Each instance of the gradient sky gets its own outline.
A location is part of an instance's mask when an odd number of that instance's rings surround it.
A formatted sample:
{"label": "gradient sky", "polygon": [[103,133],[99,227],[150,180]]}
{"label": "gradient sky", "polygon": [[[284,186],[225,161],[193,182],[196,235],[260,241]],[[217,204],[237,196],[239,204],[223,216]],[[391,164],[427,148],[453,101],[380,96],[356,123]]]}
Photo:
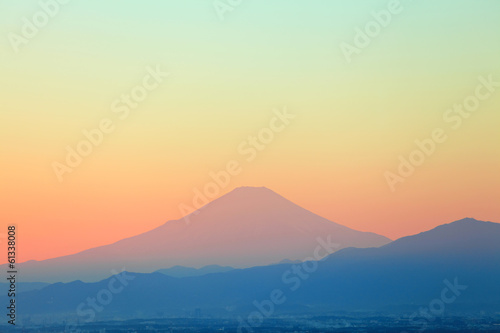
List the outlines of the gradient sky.
{"label": "gradient sky", "polygon": [[[475,92],[479,76],[493,75],[500,82],[500,2],[495,0],[443,1],[401,1],[403,10],[348,64],[339,46],[341,42],[353,43],[355,30],[373,20],[369,13],[386,8],[388,1],[336,1],[260,0],[244,1],[220,21],[211,1],[187,0],[117,2],[73,1],[65,5],[17,54],[13,51],[7,34],[20,33],[23,21],[41,10],[37,1],[1,1],[0,6],[0,74],[0,125],[2,168],[0,179],[2,234],[9,222],[18,224],[19,260],[44,259],[69,254],[129,237],[181,217],[180,203],[190,204],[194,188],[202,188],[210,179],[208,172],[221,170],[230,159],[241,161],[243,170],[221,194],[239,186],[266,186],[307,209],[336,222],[358,230],[375,232],[393,239],[420,232],[465,217],[500,222],[500,130],[500,88],[454,131],[442,118],[446,110]],[[81,165],[59,182],[52,168],[53,161],[64,162],[66,145],[74,147],[84,137],[81,130],[95,128],[104,117],[112,119],[116,127]],[[407,156],[416,148],[414,140],[427,138],[437,126],[449,136],[411,177],[391,192],[383,176],[386,171],[396,172],[399,155]],[[297,117],[249,164],[237,151],[238,144],[268,125],[274,109],[284,106]],[[111,110],[110,104],[140,82],[146,74],[146,67],[159,65],[171,75],[122,121]]]}

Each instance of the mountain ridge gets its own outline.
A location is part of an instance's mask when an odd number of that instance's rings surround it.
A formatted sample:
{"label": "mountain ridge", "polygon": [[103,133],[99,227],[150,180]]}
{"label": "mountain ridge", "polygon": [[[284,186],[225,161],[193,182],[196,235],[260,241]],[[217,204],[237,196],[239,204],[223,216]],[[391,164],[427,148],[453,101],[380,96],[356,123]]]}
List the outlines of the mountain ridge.
{"label": "mountain ridge", "polygon": [[[139,311],[164,311],[172,315],[183,316],[197,308],[202,308],[204,313],[227,316],[245,314],[255,311],[254,302],[268,299],[270,290],[279,289],[286,293],[286,302],[275,309],[277,314],[306,313],[314,314],[329,313],[333,311],[372,311],[410,314],[438,299],[444,289],[451,284],[464,286],[452,303],[445,303],[446,311],[495,311],[500,304],[500,286],[497,282],[500,277],[500,243],[500,223],[476,221],[464,223],[475,228],[475,236],[463,231],[463,222],[449,224],[445,229],[452,231],[440,239],[442,228],[435,228],[414,236],[426,236],[416,238],[420,243],[416,249],[419,255],[401,254],[399,248],[409,246],[413,248],[412,239],[403,237],[398,248],[387,245],[377,248],[356,249],[352,248],[339,251],[318,262],[317,269],[301,270],[308,275],[300,279],[298,274],[293,276],[294,267],[307,267],[305,263],[262,266],[192,277],[174,278],[158,274],[129,273],[135,278],[106,310],[111,314],[117,311],[128,316],[136,316]],[[87,297],[106,287],[113,277],[94,283],[59,284],[20,294],[20,298],[30,300],[23,310],[29,315],[44,313],[61,314],[69,308],[74,308]],[[427,252],[427,246],[434,248],[436,243],[450,240],[456,250],[449,253],[434,253],[431,257]],[[482,242],[488,242],[487,246],[474,241],[467,246],[471,256],[464,256],[461,251],[463,244],[460,238],[454,237],[457,232],[465,239],[482,236]],[[104,319],[108,313],[103,313],[99,318]]]}
{"label": "mountain ridge", "polygon": [[301,260],[308,257],[317,244],[317,238],[331,236],[334,242],[344,247],[374,247],[388,244],[391,240],[378,234],[357,231],[326,219],[299,206],[267,188],[240,187],[214,200],[200,209],[199,213],[190,215],[188,221],[181,219],[168,221],[158,227],[144,233],[123,239],[111,244],[93,248],[71,255],[36,262],[22,263],[23,275],[27,282],[61,282],[79,279],[86,281],[97,281],[111,274],[111,270],[125,270],[147,273],[177,265],[196,268],[208,265],[230,266],[240,268],[271,264],[285,259],[294,260]]}

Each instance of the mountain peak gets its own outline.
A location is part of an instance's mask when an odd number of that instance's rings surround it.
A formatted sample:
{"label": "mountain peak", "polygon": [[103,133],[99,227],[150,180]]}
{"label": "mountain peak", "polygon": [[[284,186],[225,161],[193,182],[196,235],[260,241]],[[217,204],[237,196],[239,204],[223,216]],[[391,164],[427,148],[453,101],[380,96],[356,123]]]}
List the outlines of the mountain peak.
{"label": "mountain peak", "polygon": [[[403,254],[414,253],[423,253],[425,252],[434,254],[439,253],[468,253],[470,247],[478,249],[482,249],[496,243],[500,234],[500,224],[498,223],[477,220],[473,218],[465,218],[449,223],[440,225],[430,230],[415,235],[403,237],[385,246],[381,247],[382,252],[386,250],[391,251],[396,248],[399,250],[393,253]],[[500,249],[497,245],[496,250]]]}
{"label": "mountain peak", "polygon": [[238,187],[198,209],[200,214],[195,214],[198,216],[193,216],[190,218],[194,221],[200,218],[200,215],[220,214],[224,214],[232,210],[235,214],[240,213],[246,213],[250,210],[253,211],[261,209],[268,210],[276,210],[283,209],[287,210],[293,208],[301,208],[270,189],[265,187],[261,187],[241,186],[243,187]]}
{"label": "mountain peak", "polygon": [[[123,267],[138,272],[149,272],[177,265],[196,268],[209,265],[231,266],[236,268],[267,265],[286,259],[303,260],[311,256],[319,243],[318,239],[339,245],[328,252],[347,247],[374,247],[387,244],[391,241],[385,237],[371,233],[357,231],[323,218],[303,208],[265,187],[239,187],[211,202],[204,198],[204,206],[187,217],[168,222],[148,232],[122,240],[110,245],[92,249],[70,256],[57,258],[49,262],[41,262],[31,268],[25,265],[23,276],[37,274],[45,277],[43,281],[58,280],[70,280],[77,278],[95,281],[109,273],[108,267]],[[65,277],[60,276],[61,269],[67,272]]]}
{"label": "mountain peak", "polygon": [[481,221],[471,217],[467,217],[450,223],[450,224],[455,223],[460,224],[471,223],[484,222],[486,221]]}
{"label": "mountain peak", "polygon": [[274,192],[266,187],[245,186],[239,186],[241,187],[237,187],[230,192],[239,191],[267,191]]}
{"label": "mountain peak", "polygon": [[266,196],[273,195],[282,197],[279,194],[266,187],[240,186],[242,187],[237,187],[232,190],[232,191],[228,192],[225,196],[240,195],[258,195],[258,196],[262,195]]}
{"label": "mountain peak", "polygon": [[441,225],[436,227],[435,229],[454,229],[458,230],[469,229],[473,229],[478,227],[481,225],[485,225],[494,223],[495,222],[484,221],[475,219],[475,218],[468,217],[462,219]]}
{"label": "mountain peak", "polygon": [[240,186],[242,187],[237,187],[221,197],[232,196],[238,196],[242,195],[249,196],[271,196],[269,195],[281,196],[267,187]]}

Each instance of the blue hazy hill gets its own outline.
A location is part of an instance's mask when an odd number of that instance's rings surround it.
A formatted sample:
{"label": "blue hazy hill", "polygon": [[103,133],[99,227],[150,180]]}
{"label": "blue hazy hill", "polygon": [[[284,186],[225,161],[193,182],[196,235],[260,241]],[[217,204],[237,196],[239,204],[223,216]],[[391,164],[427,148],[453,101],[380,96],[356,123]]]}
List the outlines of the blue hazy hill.
{"label": "blue hazy hill", "polygon": [[[500,303],[500,224],[469,219],[463,219],[416,235],[402,238],[382,247],[365,249],[349,248],[337,252],[317,263],[317,269],[308,273],[302,267],[314,267],[316,263],[298,264],[283,264],[232,270],[227,272],[181,278],[173,278],[160,273],[144,274],[134,274],[135,279],[119,293],[113,296],[113,300],[97,316],[102,319],[118,315],[154,317],[159,311],[171,315],[185,315],[200,307],[204,313],[221,314],[244,314],[255,310],[254,301],[260,302],[269,299],[272,290],[279,289],[286,298],[285,302],[275,307],[276,313],[323,313],[331,311],[373,311],[404,312],[414,310],[442,297],[442,290],[447,286],[444,280],[466,286],[450,304],[446,304],[446,311],[477,311],[498,309]],[[67,313],[75,315],[77,306],[89,297],[95,297],[102,290],[108,288],[111,278],[95,283],[74,282],[53,284],[42,289],[19,294],[24,314],[56,314]]]}
{"label": "blue hazy hill", "polygon": [[213,273],[227,272],[232,270],[235,268],[228,266],[213,265],[209,265],[199,268],[194,268],[181,266],[177,265],[166,269],[157,270],[156,272],[158,272],[168,276],[175,277],[181,277],[200,276]]}

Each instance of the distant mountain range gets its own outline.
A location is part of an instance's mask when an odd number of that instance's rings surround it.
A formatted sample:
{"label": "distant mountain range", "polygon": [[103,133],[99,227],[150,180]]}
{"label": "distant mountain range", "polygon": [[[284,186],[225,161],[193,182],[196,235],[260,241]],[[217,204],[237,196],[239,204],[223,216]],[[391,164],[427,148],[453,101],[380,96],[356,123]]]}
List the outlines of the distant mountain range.
{"label": "distant mountain range", "polygon": [[[80,280],[89,282],[98,281],[111,275],[113,270],[119,271],[123,268],[129,271],[148,273],[178,265],[197,268],[209,265],[229,266],[242,268],[275,263],[285,259],[302,260],[310,255],[317,243],[317,237],[331,237],[331,240],[339,245],[338,249],[349,247],[377,247],[389,243],[391,239],[369,232],[360,232],[330,221],[298,206],[267,188],[240,187],[201,208],[198,214],[190,214],[187,219],[170,221],[159,227],[148,232],[107,245],[91,249],[72,255],[41,261],[31,261],[19,264],[23,272],[23,282],[65,282]],[[3,264],[0,268],[6,270]]]}
{"label": "distant mountain range", "polygon": [[[43,283],[31,282],[33,283],[27,282],[19,282],[17,283],[16,284],[16,289],[20,292],[22,292],[34,290],[39,290],[51,284],[48,283]],[[10,283],[0,283],[0,295],[5,295],[7,294],[9,289],[10,289]]]}
{"label": "distant mountain range", "polygon": [[[145,274],[127,273],[134,278],[97,314],[96,320],[132,316],[146,318],[164,315],[190,316],[197,307],[206,314],[246,316],[276,295],[277,289],[281,295],[279,304],[274,305],[272,314],[295,313],[330,313],[334,311],[372,311],[410,314],[418,309],[438,308],[449,313],[460,311],[498,311],[500,305],[500,224],[467,218],[412,236],[402,238],[378,248],[348,248],[337,252],[318,262],[271,265],[184,278],[174,278],[158,273]],[[76,309],[88,299],[108,289],[116,277],[112,277],[96,283],[73,282],[53,284],[42,289],[21,293],[18,298],[25,315],[52,315],[61,318],[76,317]],[[84,305],[80,310],[90,308]]]}
{"label": "distant mountain range", "polygon": [[209,265],[198,269],[194,268],[187,267],[181,266],[175,266],[167,269],[163,269],[156,271],[168,276],[175,277],[183,277],[200,276],[213,273],[227,272],[235,269],[233,267],[225,266],[213,265]]}

